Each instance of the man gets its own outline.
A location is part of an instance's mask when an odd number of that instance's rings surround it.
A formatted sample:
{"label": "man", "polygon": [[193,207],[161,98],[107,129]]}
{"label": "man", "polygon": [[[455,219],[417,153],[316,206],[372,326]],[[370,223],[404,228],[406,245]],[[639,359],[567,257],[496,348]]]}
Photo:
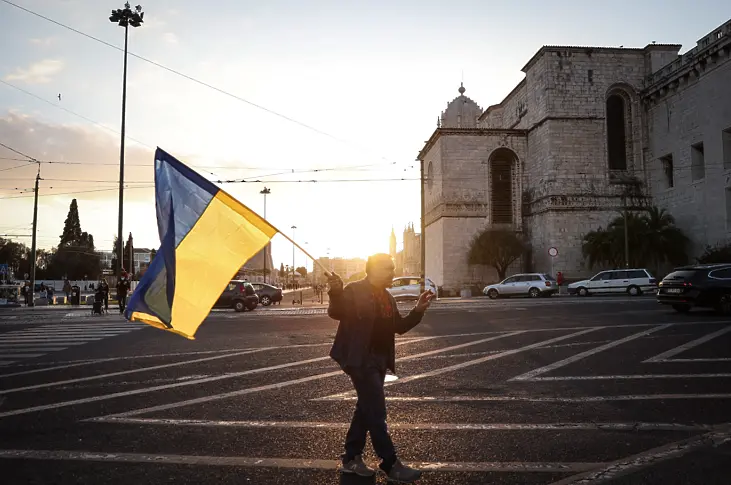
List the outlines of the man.
{"label": "man", "polygon": [[126,272],[122,271],[121,277],[116,287],[117,291],[117,296],[119,304],[119,311],[121,315],[124,311],[126,306],[126,301],[129,288],[130,284]]}
{"label": "man", "polygon": [[385,290],[391,286],[395,269],[393,259],[388,254],[377,254],[369,258],[366,265],[366,278],[343,287],[342,279],[336,274],[332,274],[327,278],[330,285],[328,316],[340,322],[330,355],[351,379],[358,398],[350,427],[346,437],[345,452],[342,456],[341,473],[354,473],[361,476],[373,476],[376,472],[363,463],[362,454],[368,432],[376,453],[382,460],[380,467],[390,481],[410,483],[419,478],[422,472],[402,464],[398,458],[386,425],[386,407],[384,389],[384,381],[387,368],[395,373],[395,333],[403,334],[419,324],[434,295],[428,291],[421,295],[414,309],[404,318],[399,313],[394,298]]}

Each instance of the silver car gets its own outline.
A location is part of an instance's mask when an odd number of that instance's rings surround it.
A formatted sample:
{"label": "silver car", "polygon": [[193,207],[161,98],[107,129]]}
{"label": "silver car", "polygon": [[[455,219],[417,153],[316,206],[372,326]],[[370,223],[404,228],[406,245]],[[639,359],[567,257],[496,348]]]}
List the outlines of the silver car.
{"label": "silver car", "polygon": [[526,274],[519,274],[511,276],[499,283],[485,287],[483,293],[493,299],[500,297],[523,296],[528,296],[534,298],[542,296],[549,296],[558,292],[559,288],[555,279],[551,275],[540,273],[530,273]]}
{"label": "silver car", "polygon": [[[420,288],[421,278],[419,277],[407,276],[409,277],[398,277],[393,279],[392,286],[388,290],[396,300],[418,299],[420,295]],[[426,278],[425,290],[431,290],[433,294],[438,296],[437,292],[437,288],[433,281],[428,278]]]}

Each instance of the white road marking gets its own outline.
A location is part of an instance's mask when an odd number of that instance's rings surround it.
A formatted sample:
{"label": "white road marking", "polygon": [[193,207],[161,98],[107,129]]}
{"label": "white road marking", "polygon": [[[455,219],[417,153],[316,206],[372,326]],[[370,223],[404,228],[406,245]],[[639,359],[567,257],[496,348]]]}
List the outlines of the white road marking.
{"label": "white road marking", "polygon": [[616,375],[578,376],[559,376],[539,377],[522,380],[523,382],[574,381],[609,380],[622,380],[645,379],[670,379],[674,378],[681,379],[712,378],[727,378],[731,377],[731,373],[708,373],[706,374],[656,374]]}
{"label": "white road marking", "polygon": [[[667,423],[623,422],[615,423],[585,422],[549,423],[398,423],[388,422],[388,429],[450,431],[466,430],[471,431],[555,430],[598,430],[621,431],[706,431],[714,429],[720,425],[698,424]],[[99,422],[123,424],[147,425],[185,426],[242,428],[276,428],[347,429],[351,426],[349,422],[324,422],[217,420],[168,419],[150,418],[103,418],[89,418],[88,422]]]}
{"label": "white road marking", "polygon": [[656,465],[660,462],[681,457],[697,450],[713,446],[718,446],[731,441],[731,427],[727,425],[709,433],[668,444],[628,457],[603,465],[593,470],[566,478],[552,483],[551,485],[595,484],[607,482],[628,474],[637,472],[647,467]]}
{"label": "white road marking", "polygon": [[[387,401],[394,402],[528,402],[551,403],[571,403],[594,402],[629,401],[660,400],[683,400],[706,399],[731,399],[731,393],[707,393],[705,394],[662,394],[626,395],[580,396],[562,396],[558,397],[526,396],[402,396],[386,396]],[[354,396],[350,400],[358,399]]]}
{"label": "white road marking", "polygon": [[13,352],[5,352],[3,353],[3,357],[12,358],[34,358],[39,357],[43,355],[45,355],[45,353],[23,353],[19,351],[17,353]]}
{"label": "white road marking", "polygon": [[0,365],[9,365],[14,363],[16,361],[12,361],[2,360],[1,362],[0,360]]}
{"label": "white road marking", "polygon": [[686,363],[699,362],[703,363],[714,362],[731,362],[731,358],[679,358],[675,359],[671,359],[667,360],[657,361],[655,362],[666,363]]}
{"label": "white road marking", "polygon": [[[419,379],[430,377],[476,365],[489,361],[505,357],[544,346],[550,344],[572,338],[602,329],[604,327],[595,327],[588,329],[521,347],[516,349],[508,350],[476,359],[449,366],[420,374],[404,377],[396,381],[384,384],[384,387],[412,381]],[[339,400],[355,395],[355,390],[344,392],[313,399],[314,400]]]}
{"label": "white road marking", "polygon": [[137,368],[128,370],[94,375],[85,377],[45,383],[34,385],[10,389],[0,389],[0,395],[33,390],[95,380],[156,370],[216,360],[235,357],[262,351],[275,349],[276,347],[263,348],[233,353],[195,359],[146,367]]}
{"label": "white road marking", "polygon": [[[65,407],[81,404],[96,402],[122,397],[141,394],[180,387],[216,381],[276,370],[329,360],[329,356],[315,358],[233,373],[150,387],[67,401],[18,409],[0,413],[0,418]],[[301,379],[255,388],[246,389],[232,393],[209,396],[205,398],[201,402],[210,400],[221,399],[229,394],[238,395],[286,386],[337,375],[343,375],[342,370],[325,374],[320,374]],[[192,400],[175,403],[165,406],[167,409],[196,403]],[[141,414],[148,411],[143,409],[121,414],[119,415],[128,415]],[[407,344],[412,342],[399,342],[395,345]]]}
{"label": "white road marking", "polygon": [[542,374],[546,373],[573,363],[600,352],[613,348],[631,341],[664,329],[668,328],[674,324],[665,324],[640,332],[631,335],[626,337],[580,353],[554,363],[531,371],[513,378],[508,381],[528,381],[533,380]]}
{"label": "white road marking", "polygon": [[[167,404],[134,410],[108,416],[119,417],[123,417],[134,416],[159,411],[172,409],[190,405],[197,404],[234,397],[268,390],[272,390],[312,381],[337,376],[344,376],[342,370],[313,375],[305,378],[295,379],[287,381],[235,391]],[[521,334],[522,330],[494,336],[476,341],[456,345],[434,350],[406,356],[396,359],[399,362],[416,359],[423,356],[436,354],[442,352],[447,352],[455,349],[487,342],[515,335]],[[325,357],[323,358],[313,359],[313,361],[317,361],[331,358]],[[395,345],[410,343],[411,342],[399,342]],[[387,385],[395,383],[400,381],[390,381]],[[275,366],[275,368],[282,368],[288,365],[282,366]],[[4,416],[0,413],[0,417]]]}
{"label": "white road marking", "polygon": [[[244,457],[238,456],[172,455],[162,455],[135,453],[116,453],[52,450],[0,450],[0,459],[33,459],[40,460],[139,463],[220,466],[298,469],[336,470],[339,464],[336,460]],[[545,462],[408,462],[407,464],[426,471],[461,472],[511,472],[515,473],[554,472],[582,472],[606,465],[605,463]]]}
{"label": "white road marking", "polygon": [[731,326],[727,326],[716,331],[669,350],[644,361],[644,363],[653,363],[666,361],[672,357],[714,339],[731,331]]}
{"label": "white road marking", "polygon": [[55,347],[37,344],[30,346],[31,347],[12,345],[14,346],[6,346],[0,345],[0,355],[6,355],[6,353],[21,352],[44,352],[59,351],[67,349],[69,347]]}

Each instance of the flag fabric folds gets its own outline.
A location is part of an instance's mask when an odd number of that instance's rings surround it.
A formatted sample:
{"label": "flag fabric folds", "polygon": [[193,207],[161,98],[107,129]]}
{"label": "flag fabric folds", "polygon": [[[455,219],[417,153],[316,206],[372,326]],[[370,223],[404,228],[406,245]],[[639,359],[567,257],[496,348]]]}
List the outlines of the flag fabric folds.
{"label": "flag fabric folds", "polygon": [[141,322],[182,335],[191,339],[227,285],[242,265],[263,248],[278,231],[264,219],[159,147],[155,154],[155,190],[157,222],[161,246],[132,295],[124,314],[128,320]]}

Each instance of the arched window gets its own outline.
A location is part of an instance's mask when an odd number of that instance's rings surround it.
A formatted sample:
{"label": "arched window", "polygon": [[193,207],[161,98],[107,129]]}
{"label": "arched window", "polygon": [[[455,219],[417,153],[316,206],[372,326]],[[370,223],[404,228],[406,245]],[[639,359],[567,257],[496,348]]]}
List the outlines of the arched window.
{"label": "arched window", "polygon": [[627,170],[628,166],[628,155],[631,155],[632,148],[631,137],[631,119],[629,105],[629,100],[620,94],[616,93],[611,95],[607,98],[606,106],[607,145],[608,161],[610,170]]}
{"label": "arched window", "polygon": [[491,185],[490,183],[491,221],[494,224],[513,224],[513,186],[512,177],[516,158],[514,153],[508,149],[501,148],[495,151],[489,160]]}

